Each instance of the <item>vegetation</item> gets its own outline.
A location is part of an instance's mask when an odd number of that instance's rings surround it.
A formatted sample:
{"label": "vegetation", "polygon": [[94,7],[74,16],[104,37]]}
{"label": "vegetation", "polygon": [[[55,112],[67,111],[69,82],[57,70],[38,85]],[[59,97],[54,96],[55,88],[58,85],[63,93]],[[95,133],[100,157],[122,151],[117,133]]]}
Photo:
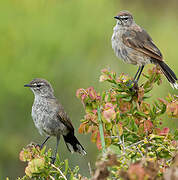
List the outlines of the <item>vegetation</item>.
{"label": "vegetation", "polygon": [[178,118],[178,97],[170,94],[164,99],[159,98],[151,103],[146,102],[150,98],[149,94],[152,90],[155,84],[160,85],[161,83],[161,73],[159,68],[155,67],[149,70],[147,75],[144,74],[145,79],[144,83],[139,86],[133,84],[133,80],[127,74],[122,74],[117,78],[116,73],[106,69],[102,70],[102,74],[100,77],[100,82],[109,82],[111,86],[109,89],[99,93],[92,87],[85,89],[81,88],[77,90],[76,95],[81,101],[85,110],[85,115],[81,122],[79,129],[79,133],[86,134],[91,132],[91,142],[94,142],[99,150],[102,150],[98,157],[95,170],[90,173],[91,177],[89,178],[83,176],[78,173],[78,167],[75,167],[72,171],[68,166],[68,161],[60,162],[59,157],[55,165],[51,164],[51,150],[45,153],[45,149],[40,150],[34,146],[30,146],[20,152],[20,159],[23,161],[28,161],[28,165],[25,170],[26,175],[21,180],[25,180],[29,178],[44,179],[68,179],[81,179],[85,180],[90,179],[94,180],[115,179],[133,180],[156,179],[161,179],[176,178],[177,176],[173,171],[178,171],[177,166],[178,156],[176,156],[178,146],[176,141],[178,138],[178,130],[171,130],[167,127],[162,127],[162,115],[165,113],[172,118]]}
{"label": "vegetation", "polygon": [[[86,88],[92,86],[101,94],[103,90],[111,88],[109,83],[97,83],[100,69],[108,67],[119,74],[123,72],[133,76],[137,67],[132,65],[127,65],[117,58],[114,53],[111,46],[111,38],[115,21],[114,16],[121,10],[128,10],[134,15],[136,22],[148,31],[154,41],[161,51],[167,64],[177,73],[178,71],[178,53],[177,49],[178,35],[177,36],[178,28],[177,14],[178,0],[165,1],[161,0],[137,0],[133,1],[129,0],[20,0],[0,0],[0,31],[1,35],[0,46],[0,130],[0,179],[22,177],[27,164],[19,161],[19,153],[29,142],[41,143],[43,138],[35,127],[31,117],[31,108],[33,101],[33,93],[23,87],[23,85],[29,83],[32,79],[37,77],[44,78],[50,81],[55,91],[55,95],[68,113],[75,128],[76,136],[87,151],[87,156],[83,157],[77,154],[74,155],[67,151],[65,145],[61,139],[59,146],[59,156],[61,162],[68,158],[69,165],[72,170],[78,164],[80,174],[90,176],[88,168],[88,161],[91,165],[91,169],[95,169],[95,162],[99,152],[96,145],[90,142],[90,134],[84,135],[77,132],[80,122],[85,113],[79,100],[75,95],[77,89],[81,87]],[[173,94],[178,92],[174,91],[164,77],[163,82],[161,86],[155,86],[149,93],[150,97],[146,102],[152,104],[158,97],[165,98],[169,93]],[[171,134],[178,125],[177,120],[173,120],[169,117],[166,112],[161,116],[162,120],[161,130],[165,127],[169,128]],[[46,149],[54,149],[56,145],[56,140],[51,138],[46,145]],[[153,67],[153,65],[147,65],[144,70],[145,74],[148,68]],[[144,78],[142,76],[139,83],[142,84]]]}

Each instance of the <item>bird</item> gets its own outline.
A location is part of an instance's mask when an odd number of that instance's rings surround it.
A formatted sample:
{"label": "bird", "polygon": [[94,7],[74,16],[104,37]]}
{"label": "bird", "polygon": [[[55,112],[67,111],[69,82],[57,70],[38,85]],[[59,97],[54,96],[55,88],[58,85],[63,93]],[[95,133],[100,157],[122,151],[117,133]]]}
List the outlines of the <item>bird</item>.
{"label": "bird", "polygon": [[111,40],[112,47],[117,57],[121,59],[126,63],[127,63],[139,66],[139,67],[133,79],[134,79],[134,83],[138,83],[141,74],[143,70],[145,65],[151,63],[159,66],[162,72],[165,76],[173,88],[178,89],[177,79],[176,75],[171,69],[164,61],[163,56],[161,52],[155,44],[150,36],[143,28],[136,24],[133,17],[131,13],[127,11],[122,11],[118,13],[118,15],[114,17],[117,21],[115,26],[113,29],[113,34]]}
{"label": "bird", "polygon": [[41,150],[42,149],[44,145],[50,137],[54,136],[57,140],[55,152],[53,157],[51,157],[53,163],[55,162],[60,138],[62,135],[68,150],[72,153],[77,152],[82,155],[83,155],[87,154],[83,147],[77,139],[74,134],[74,128],[69,117],[66,112],[65,112],[63,107],[59,102],[54,95],[54,91],[51,85],[47,80],[39,78],[34,78],[29,84],[25,84],[24,87],[29,87],[32,91],[34,95],[34,101],[33,103],[31,115],[35,125],[41,135],[45,135],[46,137],[45,141],[40,145]]}

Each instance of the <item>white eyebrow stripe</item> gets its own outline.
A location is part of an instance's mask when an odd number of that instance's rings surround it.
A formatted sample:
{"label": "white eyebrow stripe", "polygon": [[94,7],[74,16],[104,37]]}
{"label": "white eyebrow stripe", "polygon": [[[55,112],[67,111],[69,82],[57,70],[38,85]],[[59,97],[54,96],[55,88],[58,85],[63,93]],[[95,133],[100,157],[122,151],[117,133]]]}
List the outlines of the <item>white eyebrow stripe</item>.
{"label": "white eyebrow stripe", "polygon": [[127,16],[122,16],[119,18],[123,18],[124,19],[129,17]]}

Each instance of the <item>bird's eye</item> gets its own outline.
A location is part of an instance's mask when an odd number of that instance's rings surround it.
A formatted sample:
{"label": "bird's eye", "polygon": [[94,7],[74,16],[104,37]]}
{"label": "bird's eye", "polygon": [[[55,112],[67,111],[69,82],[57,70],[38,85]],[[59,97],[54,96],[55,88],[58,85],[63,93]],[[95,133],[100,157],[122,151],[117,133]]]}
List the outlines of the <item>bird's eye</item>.
{"label": "bird's eye", "polygon": [[127,17],[122,19],[125,21],[129,20],[128,19]]}
{"label": "bird's eye", "polygon": [[36,87],[41,87],[42,85],[41,84],[37,84]]}

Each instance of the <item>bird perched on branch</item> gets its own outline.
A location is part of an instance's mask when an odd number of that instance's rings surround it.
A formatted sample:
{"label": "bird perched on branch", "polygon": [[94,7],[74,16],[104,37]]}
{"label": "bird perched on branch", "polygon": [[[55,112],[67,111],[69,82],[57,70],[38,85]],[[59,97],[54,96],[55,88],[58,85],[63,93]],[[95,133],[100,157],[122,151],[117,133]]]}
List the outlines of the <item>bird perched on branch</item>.
{"label": "bird perched on branch", "polygon": [[114,17],[117,21],[116,25],[113,30],[114,31],[112,37],[111,42],[112,40],[112,47],[117,57],[121,58],[124,62],[135,65],[139,66],[138,70],[134,78],[134,82],[137,83],[143,70],[143,69],[146,64],[152,63],[159,66],[165,76],[170,83],[172,87],[178,89],[177,78],[175,74],[170,68],[164,61],[163,57],[160,51],[153,42],[152,38],[151,38],[147,32],[138,25],[135,22],[133,18],[132,14],[126,11],[121,11],[118,15]]}
{"label": "bird perched on branch", "polygon": [[50,83],[46,80],[37,78],[38,79],[33,79],[29,84],[23,85],[26,87],[30,87],[35,96],[34,101],[32,108],[32,117],[35,125],[39,131],[41,135],[46,135],[46,139],[45,140],[40,147],[42,148],[47,141],[51,136],[55,136],[57,140],[57,142],[55,152],[53,157],[52,158],[52,163],[54,163],[56,158],[57,151],[60,138],[61,134],[63,136],[64,140],[69,151],[73,153],[73,152],[77,152],[83,155],[87,154],[86,153],[84,149],[77,139],[74,135],[74,128],[66,112],[65,112],[63,107],[58,101],[54,95],[54,91]]}

